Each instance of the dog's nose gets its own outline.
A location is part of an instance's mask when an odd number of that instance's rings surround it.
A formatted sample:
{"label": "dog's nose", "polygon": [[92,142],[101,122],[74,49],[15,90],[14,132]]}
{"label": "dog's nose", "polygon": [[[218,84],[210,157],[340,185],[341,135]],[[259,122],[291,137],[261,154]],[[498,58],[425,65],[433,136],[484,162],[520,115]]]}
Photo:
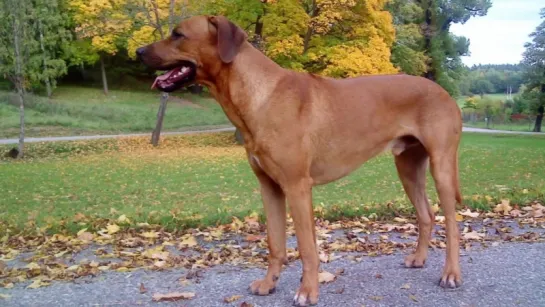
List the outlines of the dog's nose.
{"label": "dog's nose", "polygon": [[141,47],[136,50],[136,55],[140,57],[143,56],[144,52],[145,54],[146,49],[145,47]]}

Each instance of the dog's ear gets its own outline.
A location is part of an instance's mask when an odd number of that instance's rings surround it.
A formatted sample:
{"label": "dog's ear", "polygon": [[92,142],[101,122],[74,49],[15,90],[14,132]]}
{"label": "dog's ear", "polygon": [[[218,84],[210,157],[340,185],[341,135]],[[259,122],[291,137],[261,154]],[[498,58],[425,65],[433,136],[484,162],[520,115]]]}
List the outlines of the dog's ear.
{"label": "dog's ear", "polygon": [[219,55],[221,59],[224,63],[231,63],[239,51],[241,45],[247,38],[247,34],[240,28],[231,22],[226,18],[222,16],[211,16],[207,18],[211,24],[216,28],[217,34],[217,44]]}

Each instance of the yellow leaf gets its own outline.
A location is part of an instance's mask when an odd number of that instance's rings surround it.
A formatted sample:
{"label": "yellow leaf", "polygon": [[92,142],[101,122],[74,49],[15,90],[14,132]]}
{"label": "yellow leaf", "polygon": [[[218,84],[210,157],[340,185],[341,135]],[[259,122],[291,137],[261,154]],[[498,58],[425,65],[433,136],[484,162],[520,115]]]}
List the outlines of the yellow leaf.
{"label": "yellow leaf", "polygon": [[458,213],[456,213],[455,220],[458,222],[462,222],[464,219],[462,215]]}
{"label": "yellow leaf", "polygon": [[180,247],[192,247],[197,245],[197,242],[194,236],[190,235],[184,239],[180,244]]}
{"label": "yellow leaf", "polygon": [[48,286],[51,284],[49,283],[39,279],[37,279],[33,281],[27,288],[34,289],[40,288],[41,287]]}
{"label": "yellow leaf", "polygon": [[159,233],[158,233],[154,231],[150,231],[148,232],[144,232],[141,234],[140,235],[145,238],[151,239],[153,238],[157,238],[159,237]]}
{"label": "yellow leaf", "polygon": [[510,204],[509,200],[507,200],[503,199],[501,203],[502,204],[496,204],[498,205],[494,208],[494,212],[500,213],[504,215],[509,215],[509,213],[512,209],[512,206],[511,208]]}
{"label": "yellow leaf", "polygon": [[127,218],[125,214],[123,214],[118,217],[117,221],[122,224],[130,224],[130,220]]}
{"label": "yellow leaf", "polygon": [[227,303],[231,303],[243,297],[241,296],[243,295],[232,295],[234,296],[224,298],[224,302]]}
{"label": "yellow leaf", "polygon": [[12,296],[6,294],[0,294],[0,299],[8,299]]}
{"label": "yellow leaf", "polygon": [[112,234],[117,233],[120,229],[120,227],[118,225],[114,224],[108,224],[106,228],[108,233],[108,234]]}

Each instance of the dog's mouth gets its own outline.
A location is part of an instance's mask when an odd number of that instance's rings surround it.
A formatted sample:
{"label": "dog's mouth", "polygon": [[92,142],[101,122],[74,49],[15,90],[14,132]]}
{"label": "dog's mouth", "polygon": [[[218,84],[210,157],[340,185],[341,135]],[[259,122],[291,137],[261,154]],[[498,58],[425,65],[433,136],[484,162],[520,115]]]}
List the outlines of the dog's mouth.
{"label": "dog's mouth", "polygon": [[166,92],[172,92],[179,89],[189,85],[195,81],[196,75],[196,65],[191,62],[184,61],[172,69],[169,70],[156,78],[152,86],[152,90],[156,88],[161,91]]}

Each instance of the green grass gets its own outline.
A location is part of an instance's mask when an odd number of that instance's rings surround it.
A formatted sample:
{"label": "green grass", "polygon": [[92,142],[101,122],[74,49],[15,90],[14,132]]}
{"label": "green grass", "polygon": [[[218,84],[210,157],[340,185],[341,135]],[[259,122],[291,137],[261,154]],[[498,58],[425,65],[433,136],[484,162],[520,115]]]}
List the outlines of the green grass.
{"label": "green grass", "polygon": [[[0,162],[0,221],[23,228],[30,219],[38,225],[66,228],[74,231],[82,227],[72,220],[78,212],[96,218],[115,218],[124,213],[134,222],[159,223],[168,228],[211,224],[230,221],[232,216],[242,217],[253,211],[261,212],[261,201],[257,183],[246,161],[243,149],[231,144],[232,134],[221,134],[226,140],[222,146],[170,146],[140,151],[137,145],[117,151],[79,156],[41,158],[23,162]],[[490,204],[485,199],[486,195],[499,199],[505,197],[518,204],[537,199],[544,200],[545,182],[545,137],[534,137],[463,134],[460,162],[461,181],[466,204],[476,208],[487,208]],[[391,214],[393,209],[405,213],[412,212],[397,176],[391,155],[383,155],[372,160],[349,176],[333,183],[314,188],[314,206],[323,206],[325,217],[334,218],[374,213]],[[428,184],[431,200],[437,200],[432,184]],[[390,201],[395,205],[386,206]]]}
{"label": "green grass", "polygon": [[[57,88],[51,101],[39,96],[27,95],[28,100],[26,104],[26,120],[27,136],[44,136],[127,133],[142,132],[151,132],[155,127],[156,116],[159,103],[160,94],[155,91],[111,91],[107,97],[97,88],[69,87],[65,86]],[[164,131],[173,131],[205,126],[221,126],[229,123],[220,106],[212,99],[189,94],[173,96],[168,105],[164,123]],[[19,129],[19,114],[18,101],[13,93],[5,92],[0,92],[0,138],[17,137]]]}

